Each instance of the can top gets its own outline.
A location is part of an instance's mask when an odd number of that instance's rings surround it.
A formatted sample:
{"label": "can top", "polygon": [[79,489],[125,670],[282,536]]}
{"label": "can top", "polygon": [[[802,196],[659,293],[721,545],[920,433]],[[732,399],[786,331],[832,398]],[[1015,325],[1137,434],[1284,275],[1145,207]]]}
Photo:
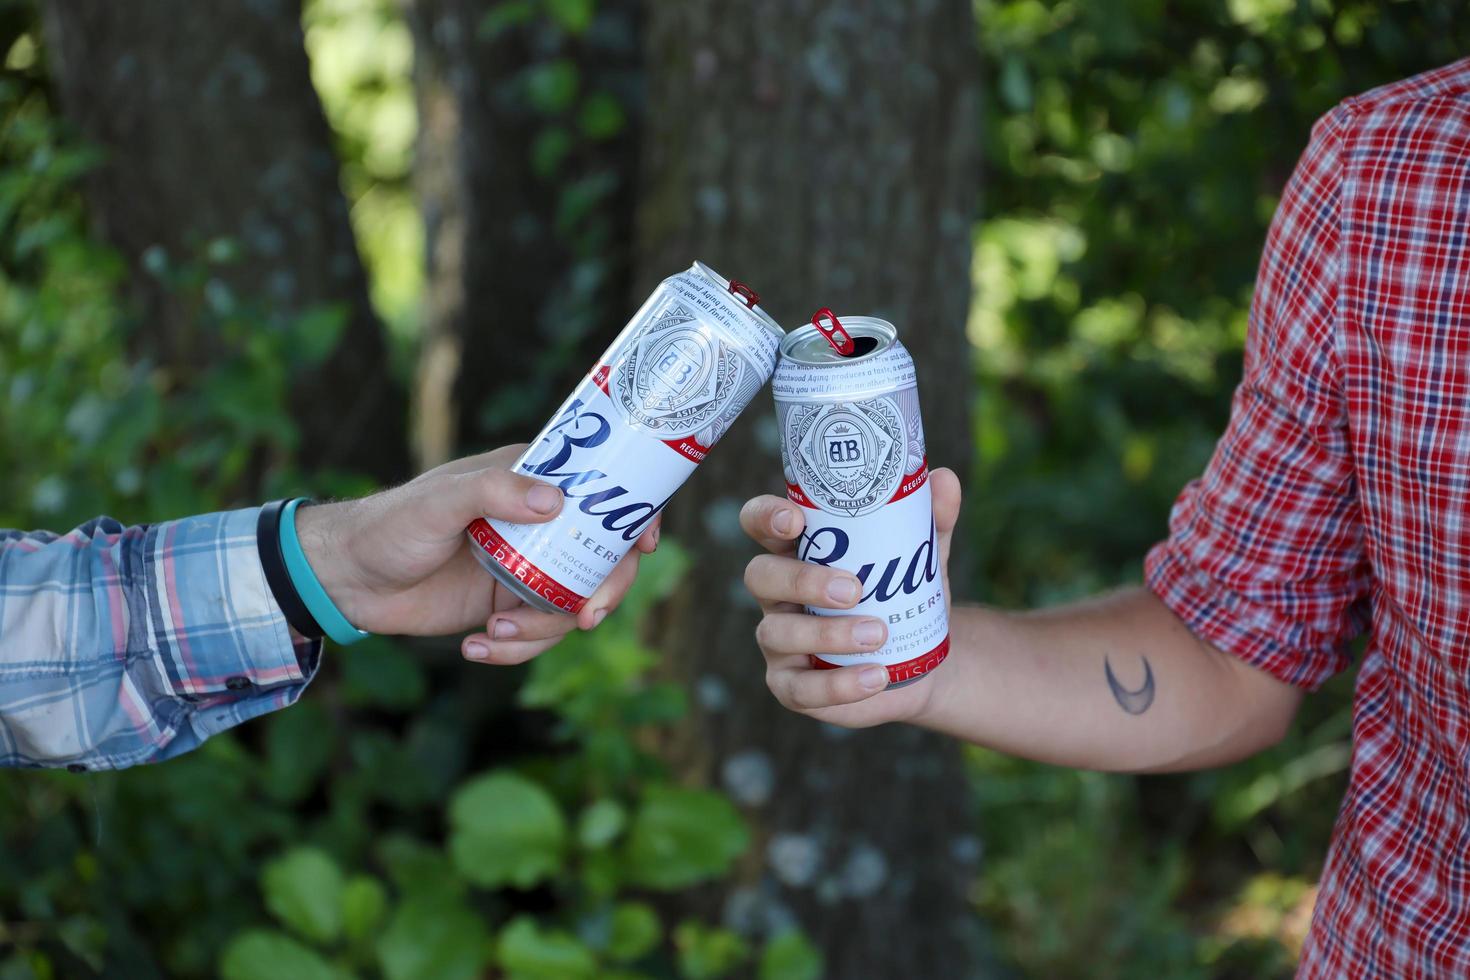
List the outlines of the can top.
{"label": "can top", "polygon": [[748,311],[764,327],[780,338],[785,334],[785,330],[768,314],[758,304],[759,296],[743,283],[732,283],[702,261],[696,260],[692,263],[691,271],[715,283],[728,295],[736,308]]}
{"label": "can top", "polygon": [[850,355],[843,355],[833,347],[824,334],[814,325],[808,324],[787,334],[781,344],[780,353],[784,359],[806,366],[834,366],[859,362],[877,357],[897,342],[897,330],[889,321],[867,316],[843,316],[840,323],[853,340],[856,351]]}

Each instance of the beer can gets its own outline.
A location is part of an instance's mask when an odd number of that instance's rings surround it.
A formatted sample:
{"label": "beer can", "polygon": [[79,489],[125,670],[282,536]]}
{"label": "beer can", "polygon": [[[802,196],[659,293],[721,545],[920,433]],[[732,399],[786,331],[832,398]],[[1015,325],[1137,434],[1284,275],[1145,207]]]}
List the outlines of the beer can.
{"label": "beer can", "polygon": [[552,612],[577,613],[772,374],[783,330],[758,305],[759,296],[742,282],[726,280],[701,262],[661,282],[512,468],[560,487],[565,497],[563,509],[553,521],[533,525],[478,519],[467,528],[475,557],[498,581],[533,607]]}
{"label": "beer can", "polygon": [[781,358],[772,380],[788,498],[805,509],[807,523],[798,543],[797,557],[805,562],[854,572],[862,585],[861,601],[850,611],[808,607],[808,613],[821,616],[866,615],[887,623],[888,641],[874,653],[812,656],[813,667],[832,668],[870,662],[886,665],[893,687],[918,680],[943,662],[949,651],[948,616],[933,513],[914,364],[891,323],[875,317],[832,317],[847,356],[815,324],[788,332],[781,345]]}

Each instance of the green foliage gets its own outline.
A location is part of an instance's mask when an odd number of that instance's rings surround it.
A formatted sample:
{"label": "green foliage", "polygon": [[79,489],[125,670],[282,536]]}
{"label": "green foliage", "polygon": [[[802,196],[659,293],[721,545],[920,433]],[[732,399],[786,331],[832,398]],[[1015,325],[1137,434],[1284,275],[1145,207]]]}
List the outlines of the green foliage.
{"label": "green foliage", "polygon": [[451,800],[449,813],[452,829],[450,851],[457,869],[470,883],[489,888],[508,884],[527,889],[561,869],[567,831],[564,819],[551,795],[533,782],[511,773],[491,773],[462,786]]}
{"label": "green foliage", "polygon": [[281,977],[291,977],[297,980],[342,980],[343,975],[332,967],[330,963],[310,948],[282,933],[265,930],[251,930],[233,939],[221,957],[220,974],[223,980],[274,980]]}
{"label": "green foliage", "polygon": [[802,933],[792,930],[771,939],[762,954],[758,974],[759,980],[820,980],[823,974],[823,958],[820,952]]}
{"label": "green foliage", "polygon": [[498,941],[498,963],[513,980],[589,980],[597,975],[596,959],[588,948],[568,933],[555,930],[542,930],[530,917],[521,917],[511,922],[502,932]]}
{"label": "green foliage", "polygon": [[728,976],[748,958],[749,951],[744,939],[729,930],[707,927],[695,921],[685,921],[676,928],[674,938],[678,951],[678,961],[681,975],[689,980],[715,980]]}
{"label": "green foliage", "polygon": [[315,848],[297,848],[267,864],[263,870],[261,881],[266,907],[287,928],[316,943],[329,944],[337,939],[342,929],[345,882],[340,868],[330,856]]}
{"label": "green foliage", "polygon": [[725,797],[715,792],[650,785],[633,820],[626,851],[628,876],[632,882],[649,888],[671,890],[684,888],[724,875],[750,842],[741,816]]}

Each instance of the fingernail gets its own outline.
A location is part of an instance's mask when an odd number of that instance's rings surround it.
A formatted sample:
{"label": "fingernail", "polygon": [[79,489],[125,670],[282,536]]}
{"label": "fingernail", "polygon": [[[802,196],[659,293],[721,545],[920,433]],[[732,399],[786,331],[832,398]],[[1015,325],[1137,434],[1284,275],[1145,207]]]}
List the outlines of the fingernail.
{"label": "fingernail", "polygon": [[653,547],[656,549],[658,546],[661,533],[661,525],[659,526],[655,526],[652,538]]}
{"label": "fingernail", "polygon": [[593,626],[595,627],[601,623],[606,616],[608,611],[606,608],[595,610],[593,617]]}
{"label": "fingernail", "polygon": [[853,629],[853,637],[856,642],[864,646],[875,646],[883,639],[883,626],[876,621],[868,620],[856,624]]}
{"label": "fingernail", "polygon": [[562,498],[560,491],[554,487],[544,484],[539,484],[527,490],[526,503],[534,511],[545,514],[554,512],[558,507]]}
{"label": "fingernail", "polygon": [[859,595],[859,585],[855,578],[842,577],[832,580],[827,587],[827,594],[829,598],[837,602],[848,603],[856,601]]}
{"label": "fingernail", "polygon": [[859,682],[862,688],[869,691],[877,691],[887,686],[888,680],[888,671],[886,667],[874,665],[863,669],[859,675]]}
{"label": "fingernail", "polygon": [[496,619],[493,625],[492,634],[495,639],[505,639],[513,637],[517,635],[519,631],[518,626],[512,621],[505,619]]}
{"label": "fingernail", "polygon": [[781,534],[789,534],[793,528],[793,517],[790,511],[786,509],[781,509],[772,517],[772,525],[775,531]]}
{"label": "fingernail", "polygon": [[465,656],[470,659],[479,660],[487,659],[490,654],[490,647],[485,643],[478,641],[471,641],[466,644],[465,651]]}

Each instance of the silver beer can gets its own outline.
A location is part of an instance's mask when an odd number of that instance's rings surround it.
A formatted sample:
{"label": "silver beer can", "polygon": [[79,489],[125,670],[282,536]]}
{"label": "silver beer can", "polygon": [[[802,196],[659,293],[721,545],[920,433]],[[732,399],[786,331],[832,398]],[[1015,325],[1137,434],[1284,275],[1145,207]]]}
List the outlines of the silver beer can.
{"label": "silver beer can", "polygon": [[536,609],[576,614],[773,373],[783,331],[758,305],[759,296],[743,283],[727,280],[699,261],[688,270],[672,276],[659,285],[512,468],[560,487],[566,499],[562,511],[550,523],[531,525],[478,519],[467,528],[475,557],[502,584]]}
{"label": "silver beer can", "polygon": [[[860,615],[877,617],[887,623],[888,639],[876,653],[812,656],[813,667],[832,668],[870,662],[886,665],[892,686],[919,680],[945,660],[949,650],[948,613],[934,521],[914,364],[891,323],[875,317],[842,317],[832,343],[815,324],[791,331],[781,343],[781,358],[772,380],[788,498],[806,509],[806,526],[798,543],[797,557],[804,562],[848,570],[862,582],[862,600],[850,611],[808,607],[808,613],[821,616]],[[834,348],[839,339],[853,353],[845,355]]]}

